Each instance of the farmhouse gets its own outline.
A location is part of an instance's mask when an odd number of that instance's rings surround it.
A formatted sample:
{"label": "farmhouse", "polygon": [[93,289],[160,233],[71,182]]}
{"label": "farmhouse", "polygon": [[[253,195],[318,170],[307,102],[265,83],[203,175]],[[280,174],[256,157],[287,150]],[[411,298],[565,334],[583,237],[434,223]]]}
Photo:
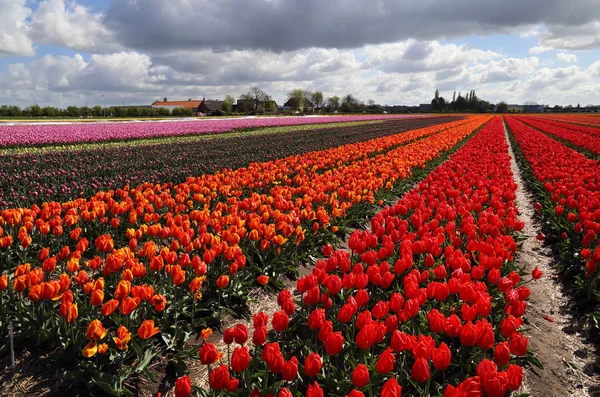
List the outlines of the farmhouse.
{"label": "farmhouse", "polygon": [[203,100],[198,107],[198,112],[208,115],[222,115],[224,101],[214,100]]}
{"label": "farmhouse", "polygon": [[199,107],[204,101],[204,99],[200,100],[194,100],[190,99],[186,101],[156,101],[152,104],[152,108],[166,108],[170,111],[176,108],[192,109],[196,112],[200,112]]}

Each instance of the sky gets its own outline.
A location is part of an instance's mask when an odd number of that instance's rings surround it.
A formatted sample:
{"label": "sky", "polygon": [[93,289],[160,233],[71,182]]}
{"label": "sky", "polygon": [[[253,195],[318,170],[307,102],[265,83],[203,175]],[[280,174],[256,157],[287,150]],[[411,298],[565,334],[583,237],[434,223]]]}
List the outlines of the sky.
{"label": "sky", "polygon": [[493,102],[523,103],[528,102],[550,105],[600,105],[600,7],[597,0],[451,0],[109,0],[0,0],[0,104],[14,104],[25,107],[35,103],[41,106],[147,105],[164,97],[170,100],[201,99],[219,99],[228,94],[237,97],[257,85],[282,105],[291,89],[322,91],[325,97],[350,94],[365,102],[372,100],[382,105],[430,103],[436,88],[445,99],[451,99],[454,92],[476,91],[478,97]]}

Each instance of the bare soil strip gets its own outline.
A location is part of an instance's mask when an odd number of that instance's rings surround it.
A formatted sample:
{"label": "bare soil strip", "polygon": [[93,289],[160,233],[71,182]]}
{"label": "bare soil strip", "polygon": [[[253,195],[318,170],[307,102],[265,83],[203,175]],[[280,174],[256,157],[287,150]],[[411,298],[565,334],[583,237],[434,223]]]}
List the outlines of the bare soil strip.
{"label": "bare soil strip", "polygon": [[534,208],[532,199],[526,190],[505,127],[505,131],[511,158],[511,168],[515,181],[518,185],[516,202],[519,210],[519,217],[525,224],[522,234],[525,239],[519,252],[516,263],[530,273],[536,266],[545,273],[542,278],[528,285],[531,291],[526,312],[529,341],[530,346],[535,350],[536,356],[543,365],[543,369],[533,367],[526,369],[524,382],[520,392],[534,396],[555,397],[570,397],[599,396],[591,388],[600,384],[600,379],[588,376],[584,372],[584,368],[593,362],[594,348],[586,344],[581,336],[572,331],[574,322],[568,310],[569,303],[556,279],[557,277],[552,267],[553,258],[549,249],[536,239],[540,229],[534,220]]}

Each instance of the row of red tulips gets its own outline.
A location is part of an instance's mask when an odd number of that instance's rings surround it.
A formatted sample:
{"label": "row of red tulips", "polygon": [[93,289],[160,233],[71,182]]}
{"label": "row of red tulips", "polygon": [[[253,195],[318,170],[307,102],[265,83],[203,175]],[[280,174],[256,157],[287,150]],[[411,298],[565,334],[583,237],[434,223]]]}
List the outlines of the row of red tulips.
{"label": "row of red tulips", "polygon": [[[489,118],[479,117],[445,129],[410,132],[408,137],[400,136],[264,163],[251,164],[248,168],[192,178],[180,185],[149,185],[100,193],[88,200],[81,199],[66,203],[47,203],[27,209],[3,209],[0,220],[0,296],[3,302],[0,320],[3,330],[9,322],[13,323],[17,338],[82,350],[77,366],[81,373],[109,391],[121,391],[128,376],[142,373],[159,347],[180,351],[191,332],[210,323],[221,308],[230,309],[244,303],[249,289],[260,273],[259,283],[272,284],[267,278],[294,271],[301,254],[310,253],[332,239],[337,228],[357,204],[374,202],[379,195],[399,186],[415,167],[422,167],[456,145]],[[110,375],[118,379],[108,387],[105,378]],[[160,330],[160,343],[153,337]],[[381,151],[378,144],[390,149]],[[420,136],[425,138],[407,144]],[[137,336],[129,331],[138,329]]]}
{"label": "row of red tulips", "polygon": [[[600,169],[597,162],[511,117],[505,118],[517,144],[516,148],[530,185],[537,194],[536,210],[545,222],[547,238],[554,236],[561,254],[561,268],[568,283],[579,291],[579,295],[585,298],[583,303],[590,309],[594,309],[593,301],[600,302],[600,276],[598,269],[600,261]],[[596,314],[600,321],[600,313]]]}
{"label": "row of red tulips", "polygon": [[[329,258],[318,262],[312,273],[296,282],[303,299],[295,302],[289,291],[283,290],[277,299],[281,309],[270,318],[264,313],[254,314],[252,345],[247,345],[249,331],[242,325],[224,331],[224,344],[237,344],[227,361],[213,343],[205,342],[199,350],[199,360],[209,367],[209,383],[212,395],[265,396],[417,396],[503,396],[519,388],[523,375],[521,363],[528,359],[527,338],[520,332],[529,292],[513,262],[517,247],[514,237],[523,226],[514,203],[516,186],[513,181],[501,117],[489,123],[468,143],[395,205],[381,211],[371,220],[371,230],[355,231],[348,242],[351,252],[323,250]],[[189,377],[182,377],[177,382],[175,395],[184,397],[193,392]],[[539,278],[542,274],[536,269],[532,277]]]}
{"label": "row of red tulips", "polygon": [[[600,155],[600,129],[585,127],[570,126],[563,123],[559,123],[535,117],[517,117],[516,119],[528,125],[574,145],[579,148],[586,150],[597,156]],[[594,134],[588,132],[593,130]],[[586,132],[582,131],[584,128]]]}
{"label": "row of red tulips", "polygon": [[539,121],[543,121],[545,124],[567,129],[579,132],[586,135],[592,135],[590,136],[600,137],[600,125],[596,125],[592,124],[588,125],[577,124],[575,118],[571,117],[565,120],[555,120],[551,118],[545,117],[539,117],[539,119],[536,117]]}

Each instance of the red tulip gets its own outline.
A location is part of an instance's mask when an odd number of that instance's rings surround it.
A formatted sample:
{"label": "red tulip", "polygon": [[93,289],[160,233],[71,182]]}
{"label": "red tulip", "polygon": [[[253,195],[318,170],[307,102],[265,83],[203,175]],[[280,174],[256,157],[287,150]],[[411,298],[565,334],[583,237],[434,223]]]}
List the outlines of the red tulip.
{"label": "red tulip", "polygon": [[316,353],[312,352],[305,358],[304,370],[305,374],[309,377],[314,377],[320,372],[322,365],[321,357]]}
{"label": "red tulip", "polygon": [[516,390],[520,387],[523,380],[523,368],[515,364],[511,364],[506,371],[507,378],[508,382],[508,388],[511,390]]}
{"label": "red tulip", "polygon": [[209,384],[212,389],[217,390],[227,389],[229,385],[231,379],[230,378],[229,370],[225,364],[221,364],[217,369],[212,370],[209,377]]}
{"label": "red tulip", "polygon": [[384,384],[381,390],[380,397],[401,397],[402,387],[400,386],[395,378],[391,378]]}
{"label": "red tulip", "polygon": [[314,384],[309,384],[307,390],[306,397],[324,397],[324,393],[322,389],[316,381],[312,383]]}
{"label": "red tulip", "polygon": [[353,385],[358,388],[362,388],[366,386],[370,381],[370,377],[368,369],[365,364],[358,364],[354,370],[352,374]]}
{"label": "red tulip", "polygon": [[528,337],[526,338],[520,333],[516,333],[510,341],[510,349],[513,354],[517,356],[525,356],[527,353]]}
{"label": "red tulip", "polygon": [[507,365],[510,360],[510,350],[508,344],[509,343],[503,342],[497,345],[494,351],[494,361],[497,365],[502,366]]}
{"label": "red tulip", "polygon": [[214,344],[209,342],[205,342],[199,349],[199,356],[201,363],[205,365],[209,365],[215,363],[221,358],[222,354],[219,352]]}
{"label": "red tulip", "polygon": [[175,397],[188,397],[191,395],[192,387],[190,379],[187,375],[182,377],[178,378],[175,385]]}
{"label": "red tulip", "polygon": [[391,348],[387,348],[379,357],[376,366],[376,370],[381,374],[386,374],[394,370],[395,358]]}
{"label": "red tulip", "polygon": [[290,382],[297,378],[298,374],[298,361],[296,357],[295,356],[285,363],[285,365],[282,374],[283,379]]}
{"label": "red tulip", "polygon": [[430,377],[430,373],[429,364],[427,360],[421,358],[416,360],[412,367],[411,376],[418,382],[422,383],[426,381]]}
{"label": "red tulip", "polygon": [[447,369],[450,364],[451,360],[451,353],[447,345],[443,341],[439,347],[433,350],[432,357],[432,361],[435,368],[439,370],[443,370]]}
{"label": "red tulip", "polygon": [[277,312],[273,315],[272,322],[273,328],[278,332],[282,332],[286,330],[284,329],[287,329],[289,321],[289,317],[285,311],[281,310],[281,311]]}
{"label": "red tulip", "polygon": [[242,373],[248,368],[251,358],[247,348],[244,346],[242,347],[235,348],[232,354],[231,359],[231,366],[232,370],[238,373]]}

